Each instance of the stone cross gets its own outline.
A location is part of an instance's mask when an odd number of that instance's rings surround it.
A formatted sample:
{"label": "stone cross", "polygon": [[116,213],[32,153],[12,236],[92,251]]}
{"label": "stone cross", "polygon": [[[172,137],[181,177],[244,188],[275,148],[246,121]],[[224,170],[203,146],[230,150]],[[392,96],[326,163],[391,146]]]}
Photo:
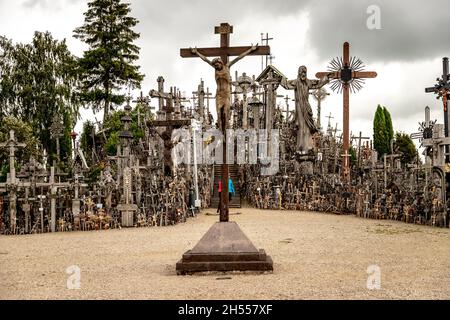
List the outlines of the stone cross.
{"label": "stone cross", "polygon": [[247,94],[249,91],[250,87],[252,83],[252,79],[245,74],[247,73],[243,73],[242,75],[237,78],[237,83],[243,95],[243,119],[242,123],[243,129],[247,129],[248,125],[248,111]]}
{"label": "stone cross", "polygon": [[205,117],[204,112],[205,114],[205,97],[206,93],[204,89],[204,82],[201,78],[197,91],[191,92],[197,97],[198,101],[198,114],[201,120],[202,121],[203,121]]}

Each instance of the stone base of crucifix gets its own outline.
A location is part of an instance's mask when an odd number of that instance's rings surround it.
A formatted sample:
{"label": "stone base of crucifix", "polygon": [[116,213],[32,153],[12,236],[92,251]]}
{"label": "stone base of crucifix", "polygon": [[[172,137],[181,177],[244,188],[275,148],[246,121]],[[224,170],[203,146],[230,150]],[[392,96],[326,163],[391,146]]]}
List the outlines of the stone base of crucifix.
{"label": "stone base of crucifix", "polygon": [[260,272],[273,271],[273,262],[270,256],[267,255],[263,249],[257,249],[238,226],[236,222],[216,222],[201,239],[193,249],[186,252],[176,266],[177,274],[190,274],[198,272],[202,272],[215,271],[219,272],[234,271],[247,271]]}
{"label": "stone base of crucifix", "polygon": [[223,121],[222,126],[224,137],[223,148],[222,181],[222,189],[220,203],[220,221],[215,223],[201,239],[193,249],[186,252],[176,266],[177,274],[182,275],[200,272],[208,272],[247,271],[260,272],[273,271],[273,262],[270,256],[268,256],[262,248],[258,250],[240,228],[236,222],[229,222],[228,189],[228,166],[226,157],[227,153],[225,131],[227,121],[227,117],[222,116]]}

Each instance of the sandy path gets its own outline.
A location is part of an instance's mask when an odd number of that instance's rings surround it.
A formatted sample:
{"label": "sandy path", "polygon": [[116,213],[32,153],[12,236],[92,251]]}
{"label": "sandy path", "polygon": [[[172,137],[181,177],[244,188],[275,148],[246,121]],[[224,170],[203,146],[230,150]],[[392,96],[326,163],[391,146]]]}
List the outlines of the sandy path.
{"label": "sandy path", "polygon": [[[230,279],[218,279],[219,275],[176,276],[175,264],[186,250],[192,248],[218,217],[202,214],[186,223],[171,227],[130,229],[92,232],[80,232],[19,236],[0,236],[0,299],[320,299],[435,298],[450,299],[450,230],[405,224],[398,222],[360,219],[352,216],[341,216],[319,213],[284,211],[261,211],[253,209],[235,209],[243,213],[239,215],[231,215],[231,220],[237,221],[243,230],[258,248],[264,248],[274,261],[274,273],[261,275],[249,274],[233,274]],[[366,286],[368,266],[374,264],[381,268],[381,290],[368,290]],[[66,286],[68,275],[65,271],[69,265],[78,265],[81,270],[81,289],[69,290]]]}

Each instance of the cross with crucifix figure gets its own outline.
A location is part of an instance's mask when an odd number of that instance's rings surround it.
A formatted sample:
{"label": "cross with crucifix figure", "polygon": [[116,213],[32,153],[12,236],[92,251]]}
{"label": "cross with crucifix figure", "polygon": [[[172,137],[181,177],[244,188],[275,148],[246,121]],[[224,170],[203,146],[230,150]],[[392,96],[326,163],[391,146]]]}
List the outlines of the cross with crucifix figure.
{"label": "cross with crucifix figure", "polygon": [[337,58],[332,60],[328,68],[328,72],[320,72],[316,73],[316,78],[322,78],[331,72],[335,72],[330,83],[332,91],[343,92],[343,142],[344,156],[343,179],[346,183],[350,181],[350,172],[349,149],[350,145],[349,126],[349,99],[350,91],[355,92],[361,89],[364,82],[363,78],[374,78],[377,76],[377,72],[363,70],[364,66],[362,61],[355,57],[350,57],[349,48],[349,43],[345,42],[343,45],[343,58]]}
{"label": "cross with crucifix figure", "polygon": [[[443,73],[441,78],[437,78],[436,80],[438,83],[433,87],[424,88],[426,93],[433,93],[437,94],[437,99],[442,98],[443,103],[444,115],[444,131],[445,137],[449,137],[449,132],[448,105],[448,101],[450,98],[450,82],[449,65],[449,61],[447,57],[443,57]],[[444,162],[448,163],[450,162],[450,158],[448,154],[449,150],[448,144],[445,148],[446,158],[445,156],[446,161]]]}
{"label": "cross with crucifix figure", "polygon": [[[229,68],[241,59],[248,55],[266,55],[270,54],[270,46],[258,46],[230,47],[230,35],[233,31],[233,27],[227,23],[222,23],[215,27],[215,34],[220,34],[220,47],[210,48],[193,48],[180,49],[180,53],[181,57],[186,58],[199,57],[212,66],[215,70],[215,76],[217,85],[216,100],[216,105],[218,117],[218,124],[224,135],[223,152],[222,177],[222,187],[220,211],[220,222],[229,222],[228,199],[228,167],[226,157],[227,154],[225,138],[226,130],[229,126],[229,122],[231,102],[231,78]],[[229,62],[229,56],[238,56],[233,60]],[[219,57],[211,61],[206,57]]]}
{"label": "cross with crucifix figure", "polygon": [[[173,92],[165,93],[161,91],[162,87],[159,86],[159,91],[151,90],[149,94],[152,98],[157,98],[165,100],[166,104],[160,104],[162,111],[164,111],[166,115],[166,120],[158,120],[148,121],[147,125],[151,130],[159,135],[163,139],[164,145],[164,171],[165,175],[169,176],[173,176],[174,172],[172,154],[172,150],[175,144],[172,140],[172,134],[174,129],[180,128],[191,124],[191,121],[186,119],[174,119],[173,116],[174,108],[173,106],[174,96]],[[161,133],[155,130],[154,131],[154,127],[165,127],[165,130]],[[158,80],[159,85],[164,81],[159,81],[163,77],[159,77]]]}

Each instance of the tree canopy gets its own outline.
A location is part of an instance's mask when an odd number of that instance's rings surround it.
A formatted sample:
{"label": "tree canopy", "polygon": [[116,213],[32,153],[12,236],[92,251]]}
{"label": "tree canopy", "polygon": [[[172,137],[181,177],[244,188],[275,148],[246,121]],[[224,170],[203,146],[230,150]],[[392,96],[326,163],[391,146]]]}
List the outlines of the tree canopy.
{"label": "tree canopy", "polygon": [[380,156],[391,153],[391,142],[393,142],[394,134],[393,126],[391,117],[389,112],[386,107],[378,105],[374,116],[373,127],[374,132],[373,137],[374,143],[374,147]]}
{"label": "tree canopy", "polygon": [[93,0],[88,3],[88,9],[84,14],[85,20],[82,26],[74,30],[74,37],[79,39],[89,45],[89,50],[85,51],[83,56],[79,61],[79,72],[82,80],[81,93],[84,102],[92,107],[94,112],[104,109],[104,122],[107,118],[111,108],[124,102],[125,96],[119,92],[125,85],[132,89],[139,88],[143,77],[139,72],[139,67],[133,64],[138,58],[140,48],[133,42],[141,36],[133,30],[139,20],[129,16],[131,4],[123,3],[119,0]]}
{"label": "tree canopy", "polygon": [[78,119],[80,102],[77,98],[76,88],[78,84],[78,79],[75,72],[76,68],[76,58],[71,54],[66,45],[65,40],[61,41],[55,40],[49,32],[35,32],[32,42],[28,44],[18,43],[14,44],[5,37],[0,37],[0,47],[3,53],[0,57],[0,68],[2,72],[0,83],[0,117],[12,116],[31,125],[33,133],[40,141],[43,146],[51,155],[56,153],[56,146],[54,141],[51,137],[50,129],[55,116],[62,121],[65,129],[61,138],[61,157],[69,156],[71,151],[70,132]]}
{"label": "tree canopy", "polygon": [[416,147],[415,146],[409,135],[408,135],[404,133],[397,132],[395,136],[395,152],[401,154],[401,159],[402,163],[411,163],[415,160],[417,153]]}

